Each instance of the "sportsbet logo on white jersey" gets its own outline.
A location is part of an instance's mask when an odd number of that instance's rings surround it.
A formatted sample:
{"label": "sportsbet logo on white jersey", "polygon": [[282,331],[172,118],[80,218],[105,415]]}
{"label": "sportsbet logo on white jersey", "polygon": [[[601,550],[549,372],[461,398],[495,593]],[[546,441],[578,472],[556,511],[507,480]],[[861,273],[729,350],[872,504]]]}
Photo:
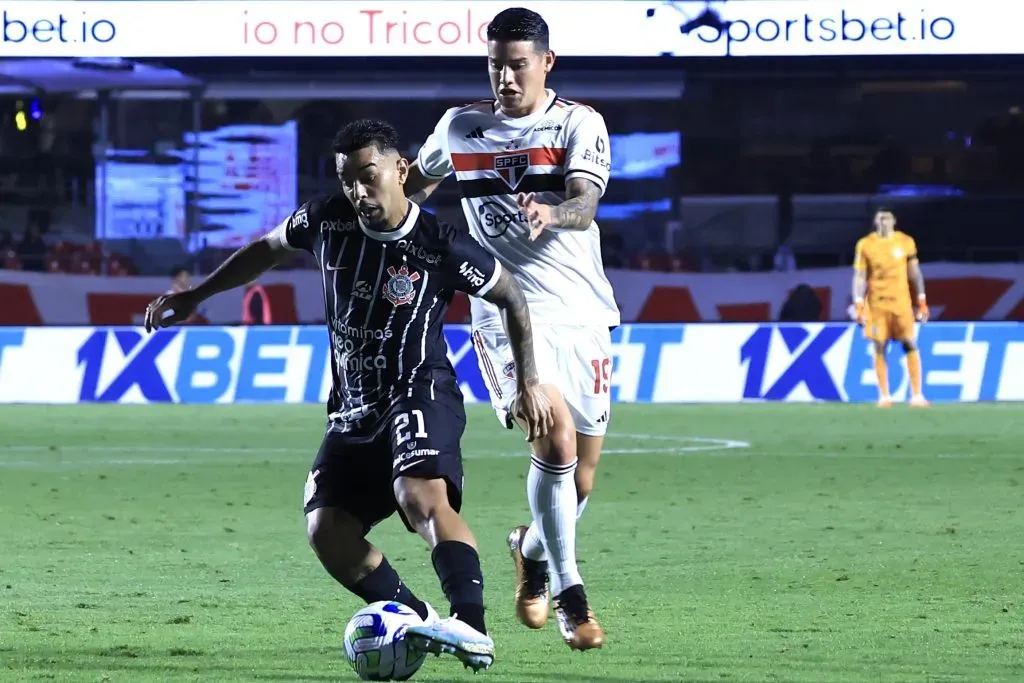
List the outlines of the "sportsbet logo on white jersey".
{"label": "sportsbet logo on white jersey", "polygon": [[[595,222],[586,230],[546,230],[535,242],[529,242],[529,223],[515,200],[519,193],[535,193],[539,202],[554,205],[564,201],[567,181],[581,177],[595,184],[603,195],[609,178],[611,163],[607,129],[602,116],[590,107],[556,97],[551,90],[544,108],[529,117],[510,118],[502,114],[494,101],[483,101],[447,110],[419,152],[417,163],[424,174],[439,179],[455,173],[463,200],[463,208],[473,236],[499,258],[523,287],[535,323],[615,327],[619,322],[619,312],[602,265],[598,227]],[[475,298],[471,302],[474,328],[502,329],[498,309]]]}

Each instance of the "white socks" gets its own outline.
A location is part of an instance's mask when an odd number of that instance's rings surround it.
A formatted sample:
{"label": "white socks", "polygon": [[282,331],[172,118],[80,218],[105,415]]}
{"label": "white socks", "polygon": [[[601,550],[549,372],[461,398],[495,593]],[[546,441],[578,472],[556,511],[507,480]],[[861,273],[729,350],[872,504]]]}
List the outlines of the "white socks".
{"label": "white socks", "polygon": [[[543,561],[546,557],[541,536],[535,523],[532,522],[522,540],[521,551],[525,557],[532,560],[539,561]],[[576,517],[577,521],[581,518],[588,504],[589,496],[577,504],[577,508]]]}
{"label": "white socks", "polygon": [[575,543],[575,529],[578,513],[582,513],[586,500],[577,507],[577,494],[574,478],[576,459],[567,465],[555,466],[531,456],[531,464],[527,480],[527,493],[533,521],[523,539],[522,552],[527,558],[537,560],[548,559],[552,593],[557,596],[565,589],[583,582],[577,567]]}
{"label": "white socks", "polygon": [[587,506],[588,501],[590,497],[585,497],[582,501],[578,502],[577,507],[576,515],[576,519],[579,520],[582,516]]}

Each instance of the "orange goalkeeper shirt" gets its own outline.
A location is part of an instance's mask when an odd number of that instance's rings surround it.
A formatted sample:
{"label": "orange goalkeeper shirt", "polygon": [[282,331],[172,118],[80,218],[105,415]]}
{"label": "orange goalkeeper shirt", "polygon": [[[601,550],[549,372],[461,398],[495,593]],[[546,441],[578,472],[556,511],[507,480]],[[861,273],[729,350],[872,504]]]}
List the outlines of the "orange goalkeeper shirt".
{"label": "orange goalkeeper shirt", "polygon": [[893,311],[900,312],[910,310],[912,306],[908,269],[910,263],[917,260],[917,251],[915,242],[910,236],[899,231],[895,231],[890,237],[881,237],[876,232],[859,240],[856,245],[854,265],[855,270],[864,273],[867,285],[866,301],[869,309]]}

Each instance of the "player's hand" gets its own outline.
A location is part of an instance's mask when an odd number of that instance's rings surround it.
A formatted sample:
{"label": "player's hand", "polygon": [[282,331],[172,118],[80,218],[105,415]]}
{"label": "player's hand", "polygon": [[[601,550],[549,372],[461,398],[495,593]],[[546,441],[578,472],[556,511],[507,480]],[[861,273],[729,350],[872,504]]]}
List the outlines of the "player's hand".
{"label": "player's hand", "polygon": [[161,296],[150,303],[146,308],[144,325],[147,332],[182,323],[191,317],[195,312],[201,300],[195,296],[192,290],[185,291]]}
{"label": "player's hand", "polygon": [[867,314],[867,310],[865,304],[862,302],[856,304],[855,309],[855,320],[858,325],[863,326],[866,324]]}
{"label": "player's hand", "polygon": [[923,300],[918,303],[916,314],[916,317],[919,322],[927,322],[929,318],[930,314],[929,309],[926,303]]}
{"label": "player's hand", "polygon": [[513,407],[513,416],[523,423],[527,441],[531,442],[538,438],[542,438],[546,436],[554,424],[554,410],[550,400],[540,385],[535,383],[527,385],[519,391]]}
{"label": "player's hand", "polygon": [[552,217],[552,206],[540,203],[536,201],[535,193],[524,194],[520,192],[517,196],[517,202],[523,213],[527,219],[530,229],[529,241],[535,241],[545,229],[553,226]]}

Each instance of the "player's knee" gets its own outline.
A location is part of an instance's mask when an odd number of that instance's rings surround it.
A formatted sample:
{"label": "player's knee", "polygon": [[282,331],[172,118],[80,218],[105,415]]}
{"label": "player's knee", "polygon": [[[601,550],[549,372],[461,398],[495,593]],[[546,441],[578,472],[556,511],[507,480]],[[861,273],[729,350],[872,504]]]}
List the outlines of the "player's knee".
{"label": "player's knee", "polygon": [[397,502],[410,526],[418,528],[434,519],[440,510],[450,507],[447,495],[447,483],[442,479],[416,479],[405,477],[400,477],[394,481],[394,491]]}
{"label": "player's knee", "polygon": [[534,443],[534,453],[545,462],[557,465],[566,465],[572,462],[576,457],[576,444],[575,431],[573,427],[556,422],[553,428],[545,438]]}
{"label": "player's knee", "polygon": [[876,355],[884,356],[886,353],[886,344],[881,342],[874,342],[874,351]]}
{"label": "player's knee", "polygon": [[306,517],[307,531],[307,539],[311,548],[320,556],[325,548],[342,549],[355,546],[363,537],[361,526],[357,520],[343,518],[330,508],[319,508],[308,513]]}
{"label": "player's knee", "polygon": [[903,348],[906,353],[912,352],[916,350],[916,343],[912,340],[903,340],[901,343]]}

